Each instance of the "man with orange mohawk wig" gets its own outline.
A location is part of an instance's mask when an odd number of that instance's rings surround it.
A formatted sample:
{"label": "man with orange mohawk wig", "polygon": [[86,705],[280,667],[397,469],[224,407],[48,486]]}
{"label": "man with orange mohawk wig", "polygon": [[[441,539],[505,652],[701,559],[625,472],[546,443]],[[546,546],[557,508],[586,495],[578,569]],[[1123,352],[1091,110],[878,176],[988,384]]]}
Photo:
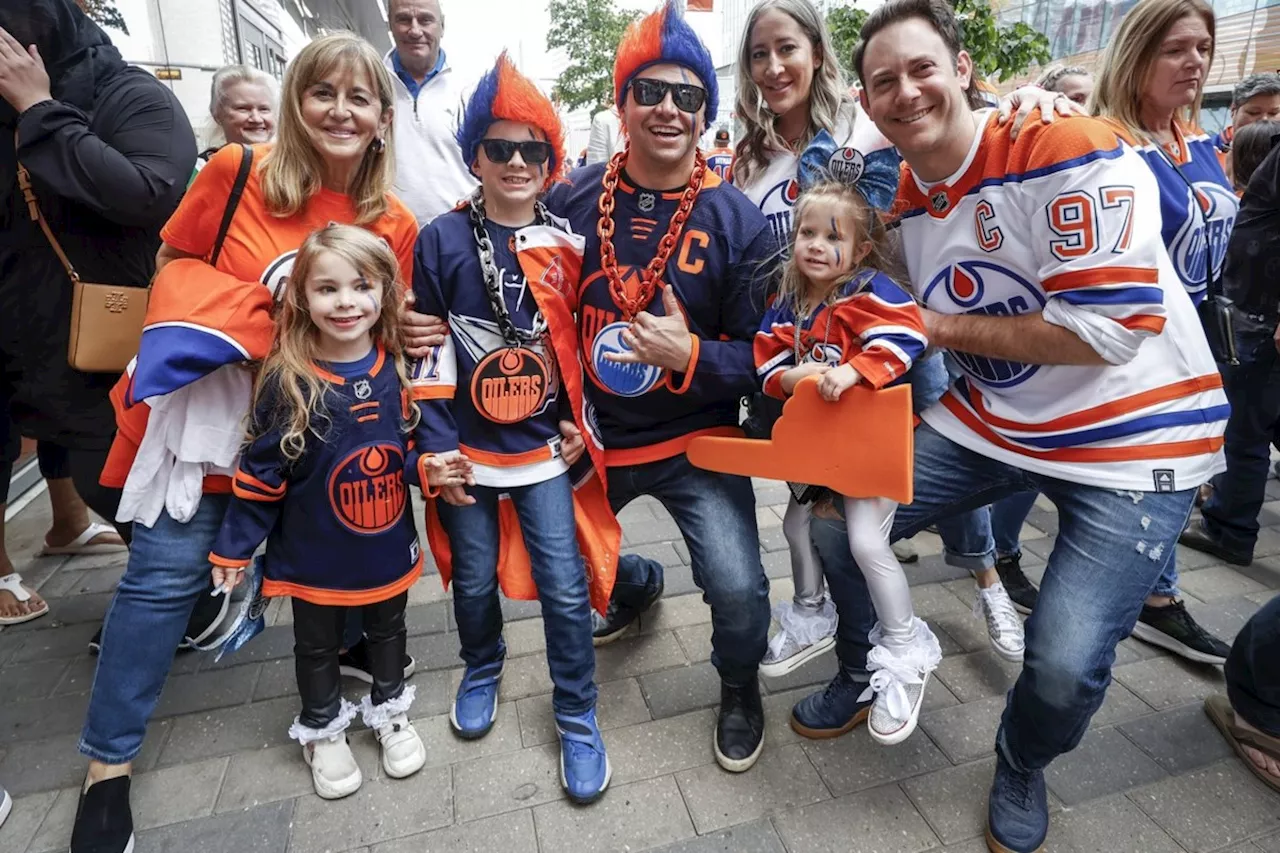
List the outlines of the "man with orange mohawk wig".
{"label": "man with orange mohawk wig", "polygon": [[447,319],[450,333],[412,368],[413,395],[429,435],[423,456],[461,453],[473,463],[474,485],[447,488],[427,508],[428,540],[444,583],[453,583],[453,601],[465,671],[449,716],[453,730],[464,739],[482,738],[494,725],[505,654],[498,589],[512,598],[541,599],[549,668],[554,687],[552,705],[561,744],[561,781],[570,799],[585,804],[601,797],[612,773],[596,720],[592,607],[605,612],[613,582],[621,535],[603,487],[603,453],[585,417],[574,317],[584,241],[550,216],[537,198],[561,175],[565,134],[552,104],[503,54],[471,95],[456,135],[461,152],[481,185],[460,207],[433,220],[418,237],[413,288],[419,310]]}
{"label": "man with orange mohawk wig", "polygon": [[[619,46],[614,73],[615,97],[628,146],[606,162],[580,168],[548,194],[547,205],[588,236],[579,295],[580,342],[586,365],[587,393],[604,448],[610,500],[615,512],[640,495],[654,496],[670,511],[689,548],[694,580],[702,589],[712,613],[712,660],[722,679],[721,705],[713,743],[714,756],[724,769],[740,773],[755,764],[763,745],[763,717],[756,669],[766,649],[769,620],[768,584],[760,560],[753,491],[749,480],[693,468],[684,452],[693,436],[738,434],[739,399],[757,390],[751,344],[765,305],[765,287],[779,251],[766,219],[748,199],[709,169],[697,143],[717,113],[717,81],[711,55],[681,15],[683,3],[670,0],[661,9],[632,24]],[[662,593],[662,565],[628,554],[620,559],[614,597],[594,636],[598,644],[614,640]]]}

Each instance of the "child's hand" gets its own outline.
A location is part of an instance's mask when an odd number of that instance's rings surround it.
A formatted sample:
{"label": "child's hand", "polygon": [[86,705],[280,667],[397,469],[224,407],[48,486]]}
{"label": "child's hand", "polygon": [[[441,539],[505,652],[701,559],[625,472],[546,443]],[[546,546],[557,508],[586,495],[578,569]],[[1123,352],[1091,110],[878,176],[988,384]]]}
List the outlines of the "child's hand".
{"label": "child's hand", "polygon": [[585,441],[580,431],[572,421],[560,420],[559,425],[559,430],[563,439],[560,448],[561,455],[566,464],[572,466],[580,459],[585,450]]}
{"label": "child's hand", "polygon": [[780,379],[780,383],[784,394],[791,397],[795,388],[803,378],[812,375],[822,375],[831,369],[829,365],[821,362],[809,362],[786,370]]}
{"label": "child's hand", "polygon": [[468,494],[463,486],[457,485],[452,485],[448,486],[442,486],[440,490],[440,496],[449,504],[455,506],[467,506],[476,503],[475,498]]}
{"label": "child's hand", "polygon": [[474,479],[470,460],[460,454],[445,456],[431,456],[426,458],[427,476],[427,486],[434,487],[443,487],[469,485],[474,485]]}
{"label": "child's hand", "polygon": [[215,591],[222,589],[229,591],[237,586],[243,581],[245,569],[242,567],[236,568],[213,566],[211,573],[212,581]]}
{"label": "child's hand", "polygon": [[830,402],[837,402],[844,391],[860,382],[862,377],[850,363],[845,363],[824,373],[819,382],[819,393],[822,398]]}

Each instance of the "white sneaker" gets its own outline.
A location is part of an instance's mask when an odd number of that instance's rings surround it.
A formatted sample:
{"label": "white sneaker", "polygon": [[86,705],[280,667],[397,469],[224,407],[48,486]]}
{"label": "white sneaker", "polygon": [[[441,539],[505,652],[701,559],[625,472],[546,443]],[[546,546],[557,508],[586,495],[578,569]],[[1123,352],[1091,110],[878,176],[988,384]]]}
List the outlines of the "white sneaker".
{"label": "white sneaker", "polygon": [[381,746],[381,757],[382,765],[387,775],[393,778],[404,778],[417,772],[424,766],[426,759],[425,746],[405,713],[390,718],[387,724],[376,729],[376,736]]}
{"label": "white sneaker", "polygon": [[977,588],[973,614],[985,616],[991,647],[1001,658],[1013,662],[1023,662],[1025,647],[1025,633],[1023,624],[1009,596],[1002,583],[998,582],[987,589]]}
{"label": "white sneaker", "polygon": [[893,649],[882,645],[879,625],[871,632],[871,640],[878,644],[868,653],[867,668],[872,671],[870,684],[858,700],[874,697],[868,721],[868,730],[871,737],[881,744],[894,745],[907,739],[916,728],[925,690],[930,673],[941,661],[941,651],[937,638],[923,621],[915,618],[915,635],[905,648]]}
{"label": "white sneaker", "polygon": [[10,813],[12,808],[12,799],[8,793],[4,788],[0,787],[0,825],[3,825]]}
{"label": "white sneaker", "polygon": [[788,674],[834,648],[835,642],[834,634],[837,623],[836,611],[833,603],[827,598],[817,610],[798,606],[790,601],[781,602],[774,607],[774,616],[780,624],[779,630],[770,641],[764,658],[759,668],[760,674],[769,678],[776,678]]}
{"label": "white sneaker", "polygon": [[303,746],[304,761],[311,767],[314,788],[318,796],[325,799],[339,799],[355,793],[362,785],[362,774],[343,732],[330,738],[318,740]]}

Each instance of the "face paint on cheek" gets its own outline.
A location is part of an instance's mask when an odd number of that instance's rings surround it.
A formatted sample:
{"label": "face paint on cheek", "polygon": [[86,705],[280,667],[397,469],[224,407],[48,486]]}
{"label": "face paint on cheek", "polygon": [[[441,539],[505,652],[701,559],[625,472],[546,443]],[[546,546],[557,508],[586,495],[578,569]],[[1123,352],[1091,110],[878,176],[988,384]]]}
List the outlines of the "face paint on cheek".
{"label": "face paint on cheek", "polygon": [[842,265],[842,255],[841,248],[837,245],[835,248],[835,256],[838,268]]}

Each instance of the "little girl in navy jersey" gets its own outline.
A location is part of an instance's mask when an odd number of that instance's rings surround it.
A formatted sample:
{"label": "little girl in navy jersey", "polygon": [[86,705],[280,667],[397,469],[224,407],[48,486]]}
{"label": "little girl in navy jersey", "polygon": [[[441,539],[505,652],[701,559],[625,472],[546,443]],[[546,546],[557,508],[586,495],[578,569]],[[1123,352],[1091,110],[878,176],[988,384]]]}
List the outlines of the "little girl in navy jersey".
{"label": "little girl in navy jersey", "polygon": [[424,431],[409,401],[399,311],[404,291],[396,258],[383,240],[358,226],[331,225],[312,234],[299,249],[283,298],[276,338],[258,377],[249,438],[233,479],[233,497],[210,556],[214,585],[228,590],[238,584],[257,547],[265,540],[263,595],[292,597],[297,681],[302,707],[289,732],[301,744],[317,795],[331,800],[358,790],[363,778],[344,735],[358,709],[342,696],[339,657],[347,608],[361,609],[374,685],[360,707],[364,723],[376,734],[386,775],[399,779],[417,772],[425,762],[425,747],[407,717],[415,689],[404,684],[406,590],[420,577],[423,559],[410,513],[407,487],[423,470],[427,489],[462,485],[469,477],[465,460],[430,459],[418,467],[410,438],[421,443]]}
{"label": "little girl in navy jersey", "polygon": [[[755,341],[756,364],[766,395],[788,398],[802,379],[818,376],[818,392],[832,402],[857,383],[879,389],[900,380],[928,345],[920,314],[912,298],[881,270],[887,267],[884,229],[877,212],[855,186],[828,179],[804,190],[794,210],[793,243],[776,299],[765,315]],[[858,701],[872,700],[869,725],[871,737],[886,745],[903,741],[915,728],[928,676],[941,660],[940,644],[926,624],[914,615],[905,574],[888,544],[897,503],[887,498],[844,498],[843,502],[850,549],[865,576],[878,619],[867,660],[872,682]],[[779,605],[776,611],[782,630],[773,638],[767,660],[803,661],[832,644],[833,608],[822,592],[821,569],[804,536],[798,553],[792,552],[798,598]],[[803,494],[790,500],[787,517],[801,517],[807,534],[809,510]],[[804,714],[805,700],[795,710],[791,724],[806,735]],[[812,591],[817,590],[817,607],[811,605]],[[798,595],[803,587],[811,598]]]}

